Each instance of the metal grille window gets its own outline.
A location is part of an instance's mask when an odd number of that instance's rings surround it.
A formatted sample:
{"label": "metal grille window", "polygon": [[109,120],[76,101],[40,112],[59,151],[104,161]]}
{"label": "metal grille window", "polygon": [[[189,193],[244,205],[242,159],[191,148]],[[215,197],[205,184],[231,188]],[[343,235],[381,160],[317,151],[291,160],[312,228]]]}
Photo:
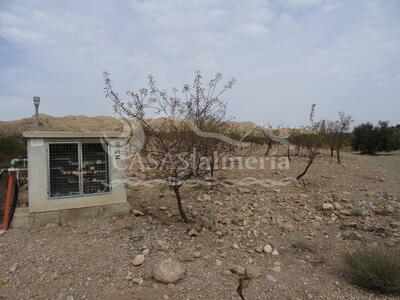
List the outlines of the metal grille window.
{"label": "metal grille window", "polygon": [[68,197],[84,195],[97,194],[110,192],[109,160],[105,145],[98,143],[84,143],[79,142],[75,143],[49,143],[49,194],[51,198],[62,197]]}

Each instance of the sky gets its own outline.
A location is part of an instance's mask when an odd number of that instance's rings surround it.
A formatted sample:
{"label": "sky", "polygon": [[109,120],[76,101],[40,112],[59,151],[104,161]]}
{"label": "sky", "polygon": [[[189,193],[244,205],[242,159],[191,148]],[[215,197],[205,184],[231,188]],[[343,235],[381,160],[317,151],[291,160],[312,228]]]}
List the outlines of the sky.
{"label": "sky", "polygon": [[220,71],[227,82],[233,76],[238,83],[222,97],[228,104],[228,115],[239,121],[252,121],[292,127],[306,125],[311,105],[316,102],[316,118],[335,119],[340,110],[352,115],[357,123],[369,121],[388,120],[393,124],[400,124],[400,0],[193,0],[122,0],[118,1],[86,0],[0,0],[0,120],[4,121],[30,117],[34,111],[32,96],[41,96],[40,112],[54,116],[77,115],[113,115],[111,104],[104,97],[103,70],[110,73],[115,87],[123,96],[127,90],[136,90],[146,86],[147,75],[152,73],[160,87],[170,91],[173,87],[180,88],[193,80],[195,70],[200,70],[206,81]]}

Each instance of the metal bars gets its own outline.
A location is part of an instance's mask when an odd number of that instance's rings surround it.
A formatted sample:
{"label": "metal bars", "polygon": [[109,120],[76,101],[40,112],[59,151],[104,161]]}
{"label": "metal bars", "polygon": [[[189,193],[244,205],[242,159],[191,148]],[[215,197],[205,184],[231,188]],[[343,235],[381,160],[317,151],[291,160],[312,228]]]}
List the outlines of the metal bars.
{"label": "metal bars", "polygon": [[111,191],[109,185],[110,181],[108,151],[108,145],[96,142],[65,142],[63,143],[49,143],[48,149],[49,163],[49,194],[50,198],[69,197],[107,193]]}

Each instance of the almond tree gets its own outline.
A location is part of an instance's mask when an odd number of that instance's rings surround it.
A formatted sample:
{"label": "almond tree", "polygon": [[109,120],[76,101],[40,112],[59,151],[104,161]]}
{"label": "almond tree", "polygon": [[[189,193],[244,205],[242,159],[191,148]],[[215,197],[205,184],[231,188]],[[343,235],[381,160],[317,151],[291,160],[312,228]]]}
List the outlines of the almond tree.
{"label": "almond tree", "polygon": [[[201,87],[201,75],[197,71],[193,85],[185,85],[182,92],[183,98],[179,97],[177,88],[172,89],[172,95],[168,95],[167,91],[159,89],[152,75],[148,75],[148,88],[141,88],[136,92],[128,91],[127,94],[130,100],[126,101],[113,89],[109,73],[104,72],[105,86],[104,90],[106,98],[110,100],[116,113],[125,118],[135,119],[143,128],[146,135],[146,146],[142,151],[146,165],[153,165],[144,170],[148,179],[160,179],[169,186],[175,195],[180,216],[184,222],[190,222],[183,207],[180,189],[186,181],[192,178],[203,178],[209,171],[207,166],[200,163],[200,157],[196,151],[204,152],[204,140],[197,135],[197,129],[207,130],[210,123],[217,124],[222,118],[222,113],[216,111],[223,106],[218,98],[223,92],[232,87],[234,80],[229,81],[220,92],[216,93],[218,83],[223,77],[219,74],[209,82],[207,94]],[[157,118],[149,121],[148,116],[154,116]],[[204,98],[205,94],[209,97]]]}
{"label": "almond tree", "polygon": [[340,164],[341,162],[340,152],[346,139],[347,134],[353,121],[354,121],[350,115],[347,115],[341,111],[337,114],[339,115],[339,119],[333,122],[328,122],[327,128],[326,132],[327,132],[329,142],[331,149],[331,156],[333,156],[333,149],[336,149],[337,163]]}

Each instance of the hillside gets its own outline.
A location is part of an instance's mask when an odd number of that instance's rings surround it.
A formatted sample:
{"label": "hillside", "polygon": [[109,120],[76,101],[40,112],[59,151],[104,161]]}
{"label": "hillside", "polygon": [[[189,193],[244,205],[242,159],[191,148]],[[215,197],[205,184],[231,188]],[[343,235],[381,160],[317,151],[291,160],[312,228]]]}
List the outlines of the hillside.
{"label": "hillside", "polygon": [[[40,114],[40,131],[68,131],[79,132],[86,131],[91,132],[112,131],[121,131],[122,125],[118,118],[116,118],[109,116],[102,116],[90,117],[81,115],[79,116],[75,116],[55,117],[44,114]],[[19,120],[9,121],[0,121],[0,136],[21,136],[24,131],[34,130],[35,119],[33,115],[32,117]],[[250,132],[256,124],[252,122],[238,122],[234,121],[230,122],[233,127],[238,126],[243,134]],[[281,135],[286,136],[289,134],[289,129],[285,128],[280,128]],[[151,122],[155,122],[156,125],[157,123],[156,119]]]}
{"label": "hillside", "polygon": [[[120,122],[116,118],[108,116],[99,116],[95,117],[81,116],[76,116],[54,117],[44,114],[40,114],[40,130],[47,131],[76,131],[74,132],[87,131],[91,132],[100,131],[119,131],[121,127]],[[33,117],[18,120],[5,122],[0,122],[0,135],[11,135],[20,136],[25,131],[34,130],[35,118]]]}

